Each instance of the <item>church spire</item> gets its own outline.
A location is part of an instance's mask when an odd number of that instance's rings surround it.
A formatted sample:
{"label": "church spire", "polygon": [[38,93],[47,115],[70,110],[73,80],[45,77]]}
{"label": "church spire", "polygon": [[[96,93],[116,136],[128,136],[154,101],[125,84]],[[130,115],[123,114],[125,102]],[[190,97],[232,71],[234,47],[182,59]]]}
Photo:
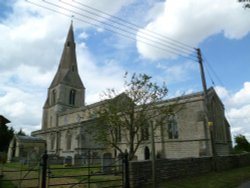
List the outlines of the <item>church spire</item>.
{"label": "church spire", "polygon": [[[77,63],[75,48],[74,33],[73,29],[73,25],[72,21],[67,35],[67,37],[64,46],[64,47],[60,62],[57,72],[50,86],[50,88],[54,87],[61,83],[63,83],[71,85],[78,87],[83,87],[83,85],[80,78],[78,74],[78,70]],[[74,77],[74,79],[68,79],[69,77],[69,73],[71,75],[70,78]]]}
{"label": "church spire", "polygon": [[73,24],[71,23],[66,39],[63,50],[58,69],[52,82],[48,90],[48,95],[44,105],[43,116],[43,129],[51,128],[59,125],[57,119],[59,113],[64,112],[70,109],[77,108],[84,106],[85,102],[85,88],[82,82],[78,72],[76,54],[75,49],[75,45],[73,28]]}

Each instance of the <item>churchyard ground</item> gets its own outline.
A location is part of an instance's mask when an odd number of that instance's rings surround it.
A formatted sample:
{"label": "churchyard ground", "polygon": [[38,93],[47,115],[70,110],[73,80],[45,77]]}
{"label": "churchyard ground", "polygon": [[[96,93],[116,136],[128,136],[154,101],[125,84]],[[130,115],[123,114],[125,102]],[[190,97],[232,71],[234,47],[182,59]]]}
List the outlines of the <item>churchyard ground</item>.
{"label": "churchyard ground", "polygon": [[[71,167],[66,167],[62,165],[51,165],[49,170],[48,168],[49,176],[52,177],[47,180],[50,185],[57,184],[72,184],[70,185],[77,184],[73,188],[83,188],[87,186],[86,182],[90,182],[105,181],[111,180],[112,181],[105,184],[109,185],[116,180],[122,179],[120,176],[100,175],[98,172],[100,171],[100,167],[93,166],[89,168]],[[35,170],[30,172],[26,171],[20,172],[20,170],[27,170],[31,168],[27,165],[22,165],[18,163],[10,163],[5,165],[2,169],[4,171],[4,179],[19,179],[20,177],[31,178],[37,178],[33,180],[23,180],[21,183],[21,187],[25,188],[26,187],[38,187],[39,181],[38,177],[40,172],[39,173],[38,166],[32,169]],[[1,182],[0,180],[0,187],[9,188],[20,187],[20,181],[15,181],[11,182],[7,181]],[[99,188],[98,183],[91,183],[89,187],[92,188]],[[58,187],[65,188],[70,186],[68,185],[61,185],[52,187]],[[85,184],[78,184],[80,181]],[[16,172],[7,172],[8,171],[18,171]],[[115,183],[121,184],[119,181]]]}
{"label": "churchyard ground", "polygon": [[[199,176],[182,178],[177,179],[169,180],[159,185],[157,185],[157,188],[166,188],[164,187],[171,188],[205,188],[235,188],[246,181],[250,181],[250,166],[247,167],[239,168],[226,171],[218,172],[214,172]],[[79,169],[72,169],[67,171],[60,170],[62,171],[58,171],[56,175],[66,175],[79,174]],[[80,179],[68,178],[65,178],[58,180],[57,178],[56,183],[76,182]],[[14,185],[11,184],[6,182],[7,183],[2,184],[2,187],[7,188],[14,188]],[[15,169],[15,164],[10,164],[8,169]],[[103,177],[99,177],[99,181],[101,179],[106,179]],[[8,178],[12,178],[13,174],[11,176],[7,176]],[[98,188],[98,186],[94,185],[92,186]],[[81,171],[82,175],[85,172]],[[148,188],[150,188],[153,186],[148,186]]]}

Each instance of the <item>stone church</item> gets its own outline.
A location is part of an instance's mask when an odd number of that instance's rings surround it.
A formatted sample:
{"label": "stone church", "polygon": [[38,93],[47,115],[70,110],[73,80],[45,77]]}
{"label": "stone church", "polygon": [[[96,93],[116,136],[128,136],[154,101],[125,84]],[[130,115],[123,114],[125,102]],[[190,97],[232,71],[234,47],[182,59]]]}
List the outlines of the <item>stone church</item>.
{"label": "stone church", "polygon": [[[115,157],[116,151],[110,148],[105,148],[101,145],[94,142],[91,136],[87,133],[86,129],[95,121],[96,116],[95,111],[99,106],[103,105],[103,101],[88,105],[85,105],[85,87],[79,75],[78,71],[73,29],[71,23],[66,40],[58,69],[54,78],[48,89],[47,97],[43,109],[42,126],[41,130],[32,132],[32,136],[40,137],[46,141],[48,154],[64,157],[86,156],[99,157],[108,152]],[[156,131],[155,149],[158,157],[171,158],[198,157],[216,155],[227,155],[231,152],[232,144],[229,124],[225,117],[224,110],[224,106],[213,88],[207,90],[208,102],[204,106],[204,92],[199,92],[164,101],[166,105],[170,104],[178,100],[178,104],[185,106],[182,110],[177,112],[172,116],[170,121],[160,130]],[[150,158],[151,152],[151,144],[148,136],[138,149],[135,157],[139,160],[144,160]],[[210,112],[210,122],[204,117],[208,108]],[[123,148],[126,149],[126,143]]]}

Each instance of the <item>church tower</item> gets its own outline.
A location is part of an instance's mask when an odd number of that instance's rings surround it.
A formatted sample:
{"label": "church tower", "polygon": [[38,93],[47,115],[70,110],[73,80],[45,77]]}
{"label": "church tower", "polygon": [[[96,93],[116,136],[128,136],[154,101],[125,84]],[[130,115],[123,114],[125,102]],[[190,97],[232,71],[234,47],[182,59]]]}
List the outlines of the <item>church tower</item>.
{"label": "church tower", "polygon": [[58,69],[50,86],[48,89],[47,99],[43,108],[43,114],[42,129],[52,128],[57,126],[57,114],[65,111],[69,109],[77,108],[83,106],[85,103],[85,88],[82,82],[78,72],[77,61],[76,57],[74,36],[72,23],[71,23],[66,40]]}

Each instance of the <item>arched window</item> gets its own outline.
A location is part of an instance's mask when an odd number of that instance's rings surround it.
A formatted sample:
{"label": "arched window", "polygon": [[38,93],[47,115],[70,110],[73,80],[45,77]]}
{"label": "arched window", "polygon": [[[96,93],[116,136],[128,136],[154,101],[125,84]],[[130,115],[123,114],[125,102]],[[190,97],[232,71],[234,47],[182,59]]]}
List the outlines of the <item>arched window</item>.
{"label": "arched window", "polygon": [[145,127],[141,127],[141,140],[149,140],[149,126],[147,125],[143,126]]}
{"label": "arched window", "polygon": [[54,150],[55,146],[55,135],[53,134],[51,134],[51,140],[50,145],[51,143],[50,148],[52,150]]}
{"label": "arched window", "polygon": [[116,142],[121,142],[122,138],[121,132],[121,128],[119,125],[116,129],[115,127],[115,134]]}
{"label": "arched window", "polygon": [[150,151],[148,147],[146,146],[144,149],[144,158],[145,160],[149,160],[150,158]]}
{"label": "arched window", "polygon": [[170,114],[168,117],[168,125],[167,123],[168,127],[168,138],[171,139],[177,139],[179,136],[178,131],[177,122],[175,114]]}
{"label": "arched window", "polygon": [[69,103],[71,105],[75,105],[75,103],[76,91],[73,89],[70,90]]}
{"label": "arched window", "polygon": [[56,92],[55,88],[52,92],[52,99],[51,102],[53,106],[56,102]]}
{"label": "arched window", "polygon": [[66,150],[71,150],[72,136],[70,132],[67,132],[66,137]]}

